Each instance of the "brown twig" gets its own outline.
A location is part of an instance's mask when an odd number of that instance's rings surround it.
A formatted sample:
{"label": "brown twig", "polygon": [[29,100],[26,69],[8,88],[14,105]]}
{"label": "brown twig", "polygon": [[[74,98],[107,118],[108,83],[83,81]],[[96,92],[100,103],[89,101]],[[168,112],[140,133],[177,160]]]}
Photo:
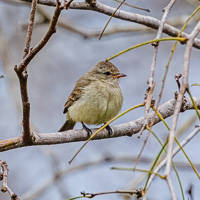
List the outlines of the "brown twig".
{"label": "brown twig", "polygon": [[[23,127],[23,138],[25,143],[30,144],[32,141],[32,139],[30,127],[30,106],[28,94],[27,85],[27,81],[28,75],[26,70],[27,66],[25,64],[23,68],[19,67],[21,66],[21,63],[18,68],[17,65],[16,65],[14,69],[16,72],[19,79],[20,85],[21,97],[22,99],[23,115],[22,123]],[[35,15],[37,4],[37,0],[33,0],[32,2],[30,16],[28,28],[27,33],[23,59],[27,56],[30,50],[30,46],[33,28],[34,23]]]}
{"label": "brown twig", "polygon": [[125,2],[127,0],[122,0],[122,2],[120,2],[120,3],[116,9],[112,14],[105,25],[102,31],[99,36],[99,41],[101,39],[106,29],[112,18],[115,14]]}
{"label": "brown twig", "polygon": [[56,31],[56,25],[61,12],[63,8],[60,5],[59,1],[57,1],[56,9],[55,10],[52,18],[47,32],[38,44],[33,48],[30,51],[17,68],[17,71],[23,71],[30,62],[39,51],[44,47],[51,37]]}
{"label": "brown twig", "polygon": [[[147,12],[150,12],[150,9],[144,8],[138,6],[132,5],[134,4],[126,3],[126,2],[123,4],[129,7],[133,8]],[[121,3],[121,0],[113,0],[120,3]]]}
{"label": "brown twig", "polygon": [[182,76],[182,74],[177,74],[176,73],[175,78],[178,88],[179,92],[180,90],[181,84],[180,83],[180,79]]}
{"label": "brown twig", "polygon": [[28,53],[29,53],[31,41],[32,34],[34,22],[37,5],[37,1],[39,0],[33,0],[32,2],[30,15],[28,28],[27,33],[25,45],[24,54],[23,58],[25,58]]}
{"label": "brown twig", "polygon": [[95,198],[93,197],[101,195],[114,194],[125,194],[133,196],[133,195],[138,199],[142,197],[143,195],[143,190],[141,189],[136,189],[134,190],[119,190],[107,192],[91,193],[81,192],[81,195],[86,198]]}
{"label": "brown twig", "polygon": [[33,48],[29,50],[32,32],[32,25],[34,21],[34,15],[35,9],[32,8],[31,16],[27,36],[27,41],[25,49],[25,56],[22,60],[20,64],[17,66],[15,66],[15,70],[18,76],[20,84],[20,88],[22,101],[23,111],[23,118],[22,122],[23,128],[23,140],[25,144],[32,144],[34,139],[33,134],[30,129],[30,105],[28,95],[27,85],[27,81],[28,75],[26,69],[28,65],[30,62],[39,51],[44,47],[51,37],[56,31],[56,25],[61,12],[65,6],[66,10],[70,5],[70,3],[74,0],[71,0],[64,5],[62,8],[59,0],[57,0],[57,2],[53,17],[52,18],[47,32],[38,44]]}
{"label": "brown twig", "polygon": [[24,71],[19,71],[16,65],[14,69],[15,70],[19,79],[20,84],[21,100],[22,98],[23,115],[22,123],[23,129],[23,137],[24,143],[29,144],[33,143],[32,142],[32,136],[30,128],[30,105],[28,95],[27,85],[27,81],[28,75],[26,70]]}
{"label": "brown twig", "polygon": [[18,196],[9,188],[7,183],[8,171],[8,167],[6,162],[4,160],[4,162],[0,160],[0,166],[2,173],[0,173],[0,182],[2,179],[3,183],[1,189],[1,190],[3,193],[8,192],[9,196],[10,196],[11,200],[19,200]]}

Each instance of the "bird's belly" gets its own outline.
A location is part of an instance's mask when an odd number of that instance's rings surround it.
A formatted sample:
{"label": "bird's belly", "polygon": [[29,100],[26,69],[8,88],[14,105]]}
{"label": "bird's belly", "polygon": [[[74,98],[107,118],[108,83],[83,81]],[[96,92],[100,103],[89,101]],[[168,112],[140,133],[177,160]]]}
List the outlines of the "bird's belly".
{"label": "bird's belly", "polygon": [[103,88],[101,87],[100,89],[95,87],[92,93],[90,89],[86,90],[83,96],[69,108],[68,113],[68,117],[69,117],[74,121],[79,122],[83,122],[87,124],[99,124],[104,123],[111,119],[115,116],[117,115],[121,108],[123,99],[122,98],[121,90],[119,89],[112,88],[112,90],[108,90],[108,88]]}

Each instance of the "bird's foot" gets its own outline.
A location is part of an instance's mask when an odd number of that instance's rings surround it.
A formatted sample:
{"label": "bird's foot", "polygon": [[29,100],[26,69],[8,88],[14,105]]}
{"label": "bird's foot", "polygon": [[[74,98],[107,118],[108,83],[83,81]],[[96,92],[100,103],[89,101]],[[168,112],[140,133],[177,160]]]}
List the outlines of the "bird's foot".
{"label": "bird's foot", "polygon": [[108,125],[107,127],[106,125],[106,129],[108,132],[109,137],[110,136],[114,133],[113,132],[112,128]]}
{"label": "bird's foot", "polygon": [[92,130],[87,127],[83,122],[81,122],[82,124],[83,129],[86,130],[86,131],[88,135],[89,138],[92,134]]}

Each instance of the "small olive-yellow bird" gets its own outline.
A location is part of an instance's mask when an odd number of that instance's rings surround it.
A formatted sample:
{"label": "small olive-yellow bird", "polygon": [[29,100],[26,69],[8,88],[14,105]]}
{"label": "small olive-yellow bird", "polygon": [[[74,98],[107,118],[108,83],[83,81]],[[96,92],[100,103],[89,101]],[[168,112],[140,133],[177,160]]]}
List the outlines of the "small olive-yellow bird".
{"label": "small olive-yellow bird", "polygon": [[[93,132],[84,124],[93,124],[97,125],[105,123],[111,119],[116,116],[121,109],[123,101],[123,96],[119,84],[119,78],[127,76],[119,72],[118,68],[110,62],[102,61],[97,63],[93,68],[86,73],[77,81],[75,86],[73,90],[67,100],[65,104],[63,113],[66,113],[66,121],[59,131],[64,131],[72,129],[75,126],[76,122],[81,122],[84,129],[90,134]],[[112,130],[108,125],[107,129],[111,135]]]}

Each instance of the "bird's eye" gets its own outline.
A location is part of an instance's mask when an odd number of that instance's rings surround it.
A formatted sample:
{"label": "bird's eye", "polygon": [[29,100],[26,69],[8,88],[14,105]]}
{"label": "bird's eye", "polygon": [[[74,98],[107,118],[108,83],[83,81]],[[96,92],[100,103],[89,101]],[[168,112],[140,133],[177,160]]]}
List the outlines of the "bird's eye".
{"label": "bird's eye", "polygon": [[108,72],[103,73],[106,75],[110,75],[111,74],[108,70]]}

